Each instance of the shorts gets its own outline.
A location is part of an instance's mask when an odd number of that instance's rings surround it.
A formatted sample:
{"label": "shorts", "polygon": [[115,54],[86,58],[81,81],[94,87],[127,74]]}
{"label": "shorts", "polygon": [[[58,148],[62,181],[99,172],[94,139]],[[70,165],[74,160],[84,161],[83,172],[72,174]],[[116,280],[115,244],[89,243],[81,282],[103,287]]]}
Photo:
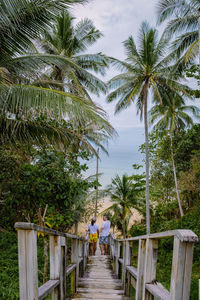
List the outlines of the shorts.
{"label": "shorts", "polygon": [[99,244],[108,244],[108,236],[100,236]]}
{"label": "shorts", "polygon": [[98,242],[98,238],[97,233],[93,234],[89,234],[89,243],[94,243]]}

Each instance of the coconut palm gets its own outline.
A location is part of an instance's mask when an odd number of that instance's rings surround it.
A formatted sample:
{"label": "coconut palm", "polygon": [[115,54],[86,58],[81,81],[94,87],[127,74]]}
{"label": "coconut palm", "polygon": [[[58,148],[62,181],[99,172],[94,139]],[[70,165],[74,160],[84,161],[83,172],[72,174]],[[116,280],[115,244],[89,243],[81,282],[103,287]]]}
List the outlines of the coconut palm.
{"label": "coconut palm", "polygon": [[158,22],[161,23],[170,18],[171,19],[168,23],[165,31],[167,35],[172,36],[174,35],[178,36],[173,43],[173,48],[176,52],[179,55],[184,53],[184,60],[187,61],[192,58],[198,55],[199,48],[198,47],[198,25],[199,9],[200,5],[199,0],[159,0],[157,7],[158,17]]}
{"label": "coconut palm", "polygon": [[[38,38],[40,33],[51,24],[67,5],[70,5],[76,2],[86,2],[82,0],[52,1],[38,1],[36,6],[34,1],[19,1],[15,2],[9,0],[3,3],[0,15],[0,26],[1,30],[0,39],[1,46],[0,67],[0,86],[1,90],[0,103],[0,120],[2,129],[1,142],[19,140],[38,142],[49,140],[50,143],[68,142],[66,138],[72,137],[72,130],[67,126],[61,127],[63,117],[68,120],[72,115],[83,119],[84,115],[92,121],[105,126],[109,124],[105,120],[105,112],[80,94],[60,90],[50,87],[46,88],[41,86],[34,85],[34,82],[41,72],[40,70],[50,65],[61,68],[66,65],[70,68],[75,68],[81,72],[85,71],[69,58],[56,55],[47,55],[37,53],[32,43],[32,38]],[[44,122],[44,118],[48,118],[48,124]],[[60,123],[55,127],[55,119]],[[37,122],[42,116],[43,122]]]}
{"label": "coconut palm", "polygon": [[[90,72],[91,71],[105,75],[105,69],[108,65],[108,59],[100,53],[94,54],[89,54],[85,53],[88,47],[95,43],[102,35],[100,31],[96,29],[90,19],[85,19],[79,22],[74,26],[74,19],[67,11],[63,11],[57,18],[55,25],[50,30],[45,32],[40,41],[42,50],[47,54],[63,57],[71,61],[75,64],[55,65],[46,71],[34,84],[49,86],[78,95],[85,97],[92,102],[90,94],[94,94],[99,96],[100,91],[106,93],[106,84]],[[109,123],[105,120],[104,124],[101,122],[90,121],[92,120],[83,112],[81,120],[72,114],[70,121],[73,129],[79,134],[84,136],[88,142],[100,147],[105,151],[104,145],[114,132]],[[73,153],[78,153],[79,149],[84,145],[80,139],[75,138],[72,142]]]}
{"label": "coconut palm", "polygon": [[142,186],[135,183],[125,174],[121,176],[121,179],[119,175],[116,175],[116,177],[112,179],[112,183],[111,184],[108,188],[108,193],[110,194],[111,198],[111,202],[113,202],[113,205],[112,205],[103,212],[104,213],[112,211],[114,214],[114,219],[119,219],[120,218],[122,223],[122,227],[123,237],[126,238],[128,225],[130,218],[132,214],[131,209],[132,208],[136,207],[138,203],[138,197],[143,188]]}
{"label": "coconut palm", "polygon": [[39,0],[36,2],[33,0],[28,1],[16,0],[14,2],[11,0],[1,1],[0,24],[0,57],[5,59],[9,56],[13,56],[13,54],[20,53],[24,53],[24,49],[29,49],[32,45],[32,40],[38,38],[38,34],[42,33],[44,29],[49,27],[56,18],[57,16],[62,10],[67,8],[75,3],[84,3],[88,0],[47,0],[45,1]]}
{"label": "coconut palm", "polygon": [[179,132],[180,130],[185,128],[193,124],[192,115],[198,116],[200,112],[200,109],[195,106],[190,105],[190,106],[186,105],[181,99],[174,96],[168,98],[168,101],[166,105],[157,104],[150,110],[149,115],[151,124],[154,124],[154,129],[157,129],[161,135],[165,135],[165,134],[169,135],[170,139],[171,158],[172,162],[174,177],[175,186],[178,204],[179,206],[180,215],[183,216],[183,211],[178,188],[178,182],[176,172],[176,168],[174,159],[173,146],[173,140],[174,134]]}
{"label": "coconut palm", "polygon": [[182,98],[186,97],[189,89],[186,85],[182,84],[178,81],[179,75],[171,72],[172,56],[166,54],[168,42],[164,36],[158,39],[158,31],[152,27],[151,29],[145,21],[141,26],[139,33],[139,46],[137,47],[132,36],[129,37],[124,43],[127,58],[125,61],[113,60],[113,64],[122,70],[123,73],[116,76],[109,81],[109,88],[115,90],[108,95],[108,102],[118,99],[114,113],[118,113],[124,109],[127,109],[135,100],[136,102],[137,108],[140,113],[141,118],[144,117],[145,135],[146,179],[146,217],[147,233],[150,233],[150,220],[149,197],[149,151],[148,128],[147,115],[149,98],[149,94],[151,90],[154,101],[161,103],[165,101],[166,95],[176,93]]}
{"label": "coconut palm", "polygon": [[[67,11],[63,11],[62,14],[57,17],[56,23],[53,28],[45,32],[41,39],[41,46],[43,51],[50,54],[62,56],[72,60],[74,62],[74,66],[68,65],[62,67],[56,66],[46,72],[47,78],[53,79],[64,86],[59,86],[63,90],[83,95],[89,99],[90,99],[89,92],[99,96],[99,92],[106,92],[106,87],[105,83],[91,73],[90,70],[98,74],[105,75],[105,68],[108,67],[108,60],[102,53],[92,54],[86,53],[88,47],[94,44],[103,34],[95,28],[91,20],[87,19],[83,19],[83,20],[74,25],[74,19]],[[44,83],[48,83],[48,79],[44,78]],[[42,79],[40,83],[43,83]],[[78,64],[79,68],[76,67]]]}

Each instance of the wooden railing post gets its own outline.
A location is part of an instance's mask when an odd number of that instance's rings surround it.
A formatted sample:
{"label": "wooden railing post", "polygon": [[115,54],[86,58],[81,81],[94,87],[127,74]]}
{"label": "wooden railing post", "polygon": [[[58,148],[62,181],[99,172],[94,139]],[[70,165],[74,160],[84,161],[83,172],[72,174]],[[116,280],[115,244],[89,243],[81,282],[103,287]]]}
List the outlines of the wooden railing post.
{"label": "wooden railing post", "polygon": [[118,277],[119,275],[119,264],[120,250],[120,245],[118,241],[116,239],[115,241],[115,256],[114,254],[115,258],[115,272]]}
{"label": "wooden railing post", "polygon": [[[61,274],[61,266],[62,262],[61,257],[61,237],[59,236],[50,236],[50,279],[53,280],[60,280]],[[60,288],[59,286],[53,290],[51,298],[52,300],[56,300],[60,299]]]}
{"label": "wooden railing post", "polygon": [[143,295],[144,276],[144,274],[145,259],[146,251],[146,240],[141,240],[143,239],[139,240],[138,256],[137,273],[136,291],[136,300],[141,300]]}
{"label": "wooden railing post", "polygon": [[83,271],[84,273],[86,268],[87,262],[87,258],[88,254],[87,245],[88,247],[86,239],[83,243]]}
{"label": "wooden railing post", "polygon": [[152,296],[147,290],[146,292],[145,284],[148,283],[154,283],[152,282],[156,280],[156,270],[157,262],[158,244],[158,240],[156,239],[150,239],[148,238],[146,242],[146,249],[145,262],[144,275],[143,294],[143,300],[153,300],[154,298],[153,294]]}
{"label": "wooden railing post", "polygon": [[79,240],[77,239],[72,239],[71,257],[71,262],[75,264],[76,264],[76,268],[72,275],[72,277],[74,276],[73,280],[74,282],[74,292],[76,292],[77,284],[78,284],[79,270]]}
{"label": "wooden railing post", "polygon": [[124,267],[125,271],[124,269],[124,282],[125,294],[126,296],[130,296],[130,288],[131,280],[131,276],[129,272],[127,272],[126,267],[131,265],[131,250],[130,243],[131,242],[127,241],[125,243],[125,252]]}
{"label": "wooden railing post", "polygon": [[193,251],[194,243],[188,242],[181,242],[175,235],[174,240],[173,256],[172,267],[171,281],[170,292],[170,300],[189,300],[190,294],[190,289],[191,275],[192,269]]}
{"label": "wooden railing post", "polygon": [[60,279],[60,298],[61,300],[65,300],[66,298],[66,260],[67,250],[66,239],[65,237],[61,237],[61,262]]}
{"label": "wooden railing post", "polygon": [[80,240],[79,243],[79,261],[81,261],[81,263],[79,263],[79,277],[83,277],[84,271],[83,267],[84,255],[84,244],[82,240]]}
{"label": "wooden railing post", "polygon": [[37,262],[37,231],[33,230],[18,230],[18,252],[19,260],[18,258],[19,268],[20,293],[20,300],[37,300],[38,298],[38,285]]}

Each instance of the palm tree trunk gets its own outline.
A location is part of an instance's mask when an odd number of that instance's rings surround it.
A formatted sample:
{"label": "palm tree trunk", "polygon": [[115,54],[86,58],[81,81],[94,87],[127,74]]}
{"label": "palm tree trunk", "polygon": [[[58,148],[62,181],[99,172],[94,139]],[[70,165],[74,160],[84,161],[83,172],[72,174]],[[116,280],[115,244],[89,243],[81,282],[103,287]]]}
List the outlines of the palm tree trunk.
{"label": "palm tree trunk", "polygon": [[144,117],[145,135],[145,156],[146,174],[146,228],[147,234],[150,234],[150,213],[149,196],[149,143],[148,132],[148,128],[147,111],[148,111],[147,106],[147,101],[148,87],[148,83],[146,83],[144,89],[143,101],[144,105]]}
{"label": "palm tree trunk", "polygon": [[184,215],[181,203],[178,187],[178,184],[176,172],[176,168],[174,160],[173,147],[173,140],[171,132],[170,135],[170,141],[171,151],[171,155],[173,170],[174,176],[175,186],[177,197],[179,208],[181,216],[183,216]]}
{"label": "palm tree trunk", "polygon": [[198,10],[198,29],[199,43],[199,66],[200,64],[200,7]]}
{"label": "palm tree trunk", "polygon": [[126,238],[126,234],[125,223],[125,218],[124,216],[122,225],[123,233],[123,238],[125,239]]}

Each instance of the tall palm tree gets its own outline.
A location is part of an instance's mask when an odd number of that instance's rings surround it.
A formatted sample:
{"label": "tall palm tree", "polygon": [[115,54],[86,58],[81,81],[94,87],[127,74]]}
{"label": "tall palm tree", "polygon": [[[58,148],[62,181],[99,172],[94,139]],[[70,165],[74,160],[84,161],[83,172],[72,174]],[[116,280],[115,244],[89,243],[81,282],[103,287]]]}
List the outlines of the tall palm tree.
{"label": "tall palm tree", "polygon": [[184,215],[181,202],[178,186],[178,182],[177,178],[176,169],[174,158],[173,145],[173,138],[175,133],[178,133],[178,131],[193,124],[192,113],[195,117],[199,115],[200,111],[197,107],[192,105],[188,106],[179,98],[173,96],[168,98],[168,103],[165,105],[157,104],[151,109],[149,113],[150,119],[150,123],[154,125],[154,129],[159,130],[160,134],[163,135],[167,134],[170,138],[171,157],[173,169],[175,186],[177,198],[180,214],[182,216]]}
{"label": "tall palm tree", "polygon": [[126,238],[129,220],[132,214],[131,209],[132,208],[136,207],[138,203],[138,196],[143,189],[143,187],[133,183],[132,179],[130,179],[125,173],[120,179],[120,175],[116,175],[116,177],[112,179],[112,183],[111,184],[108,188],[108,192],[111,197],[111,201],[115,203],[108,208],[103,212],[110,212],[110,211],[114,212],[114,218],[121,219],[122,223],[122,227],[123,237]]}
{"label": "tall palm tree", "polygon": [[150,234],[150,219],[149,196],[149,150],[148,127],[147,115],[150,90],[152,93],[153,98],[156,102],[160,103],[164,102],[166,95],[176,93],[182,98],[187,96],[189,88],[178,81],[179,75],[174,73],[170,73],[172,62],[172,56],[168,55],[166,56],[168,42],[164,36],[158,39],[158,31],[152,27],[151,29],[145,21],[141,26],[139,33],[139,46],[137,47],[132,36],[129,37],[124,43],[127,59],[124,61],[113,59],[113,63],[124,72],[121,74],[116,76],[109,81],[109,88],[115,90],[108,95],[108,102],[118,99],[116,106],[115,113],[118,113],[124,109],[128,108],[135,100],[136,102],[137,108],[140,113],[141,118],[144,117],[145,137],[146,177],[146,217],[147,233]]}
{"label": "tall palm tree", "polygon": [[[95,43],[103,34],[95,28],[91,20],[85,19],[74,25],[74,18],[66,11],[64,11],[57,17],[55,25],[42,36],[40,42],[43,51],[47,54],[58,56],[68,59],[74,63],[74,65],[65,64],[61,65],[55,65],[47,70],[34,84],[51,86],[60,90],[70,92],[76,95],[81,95],[92,102],[90,94],[99,96],[100,92],[106,93],[106,84],[90,72],[92,71],[103,76],[105,74],[105,70],[108,66],[108,58],[100,53],[94,54],[87,54],[88,47]],[[113,135],[114,131],[110,124],[105,120],[104,124],[101,122],[90,121],[92,120],[83,112],[81,120],[72,114],[70,121],[74,130],[85,137],[87,141],[101,147],[105,151],[104,143]],[[80,139],[75,138],[74,142],[72,142],[73,152],[77,153],[82,144]]]}
{"label": "tall palm tree", "polygon": [[198,44],[199,39],[198,28],[199,9],[200,5],[199,0],[159,0],[157,7],[158,17],[158,23],[163,23],[165,20],[170,19],[165,30],[166,34],[173,36],[174,34],[178,36],[173,43],[173,48],[176,52],[179,55],[184,53],[184,62],[197,56],[200,50]]}
{"label": "tall palm tree", "polygon": [[[94,44],[103,34],[95,28],[91,20],[87,19],[83,19],[74,26],[74,19],[65,9],[57,18],[55,25],[49,30],[45,32],[40,41],[42,49],[45,53],[62,56],[67,58],[74,62],[74,66],[67,65],[62,67],[56,66],[52,69],[47,71],[47,75],[52,79],[56,80],[62,84],[61,89],[75,93],[78,93],[90,99],[89,92],[99,96],[99,92],[106,93],[106,84],[90,72],[92,71],[98,74],[105,75],[105,70],[108,66],[108,60],[105,55],[100,53],[94,54],[89,54],[85,52],[88,51],[88,47]],[[78,64],[79,68],[76,67]]]}
{"label": "tall palm tree", "polygon": [[[1,31],[0,36],[1,49],[0,64],[0,87],[1,91],[0,102],[0,121],[3,134],[1,137],[1,142],[8,140],[23,140],[27,141],[31,139],[34,143],[44,141],[48,138],[51,143],[67,142],[72,133],[67,126],[61,127],[63,117],[69,119],[72,114],[78,119],[84,115],[89,119],[103,126],[110,125],[105,119],[106,114],[103,110],[80,94],[64,91],[49,87],[36,86],[34,82],[40,73],[40,70],[49,66],[57,66],[61,68],[66,65],[70,68],[77,68],[80,72],[85,71],[69,58],[56,55],[50,55],[40,54],[36,52],[32,42],[32,38],[39,38],[39,34],[49,27],[56,18],[67,6],[77,2],[86,2],[83,0],[49,1],[38,1],[36,6],[35,1],[23,1],[19,0],[14,2],[9,0],[2,4],[2,9],[0,13],[0,27]],[[38,122],[38,116],[45,115],[49,122]],[[59,121],[59,126],[55,126],[55,120]]]}

